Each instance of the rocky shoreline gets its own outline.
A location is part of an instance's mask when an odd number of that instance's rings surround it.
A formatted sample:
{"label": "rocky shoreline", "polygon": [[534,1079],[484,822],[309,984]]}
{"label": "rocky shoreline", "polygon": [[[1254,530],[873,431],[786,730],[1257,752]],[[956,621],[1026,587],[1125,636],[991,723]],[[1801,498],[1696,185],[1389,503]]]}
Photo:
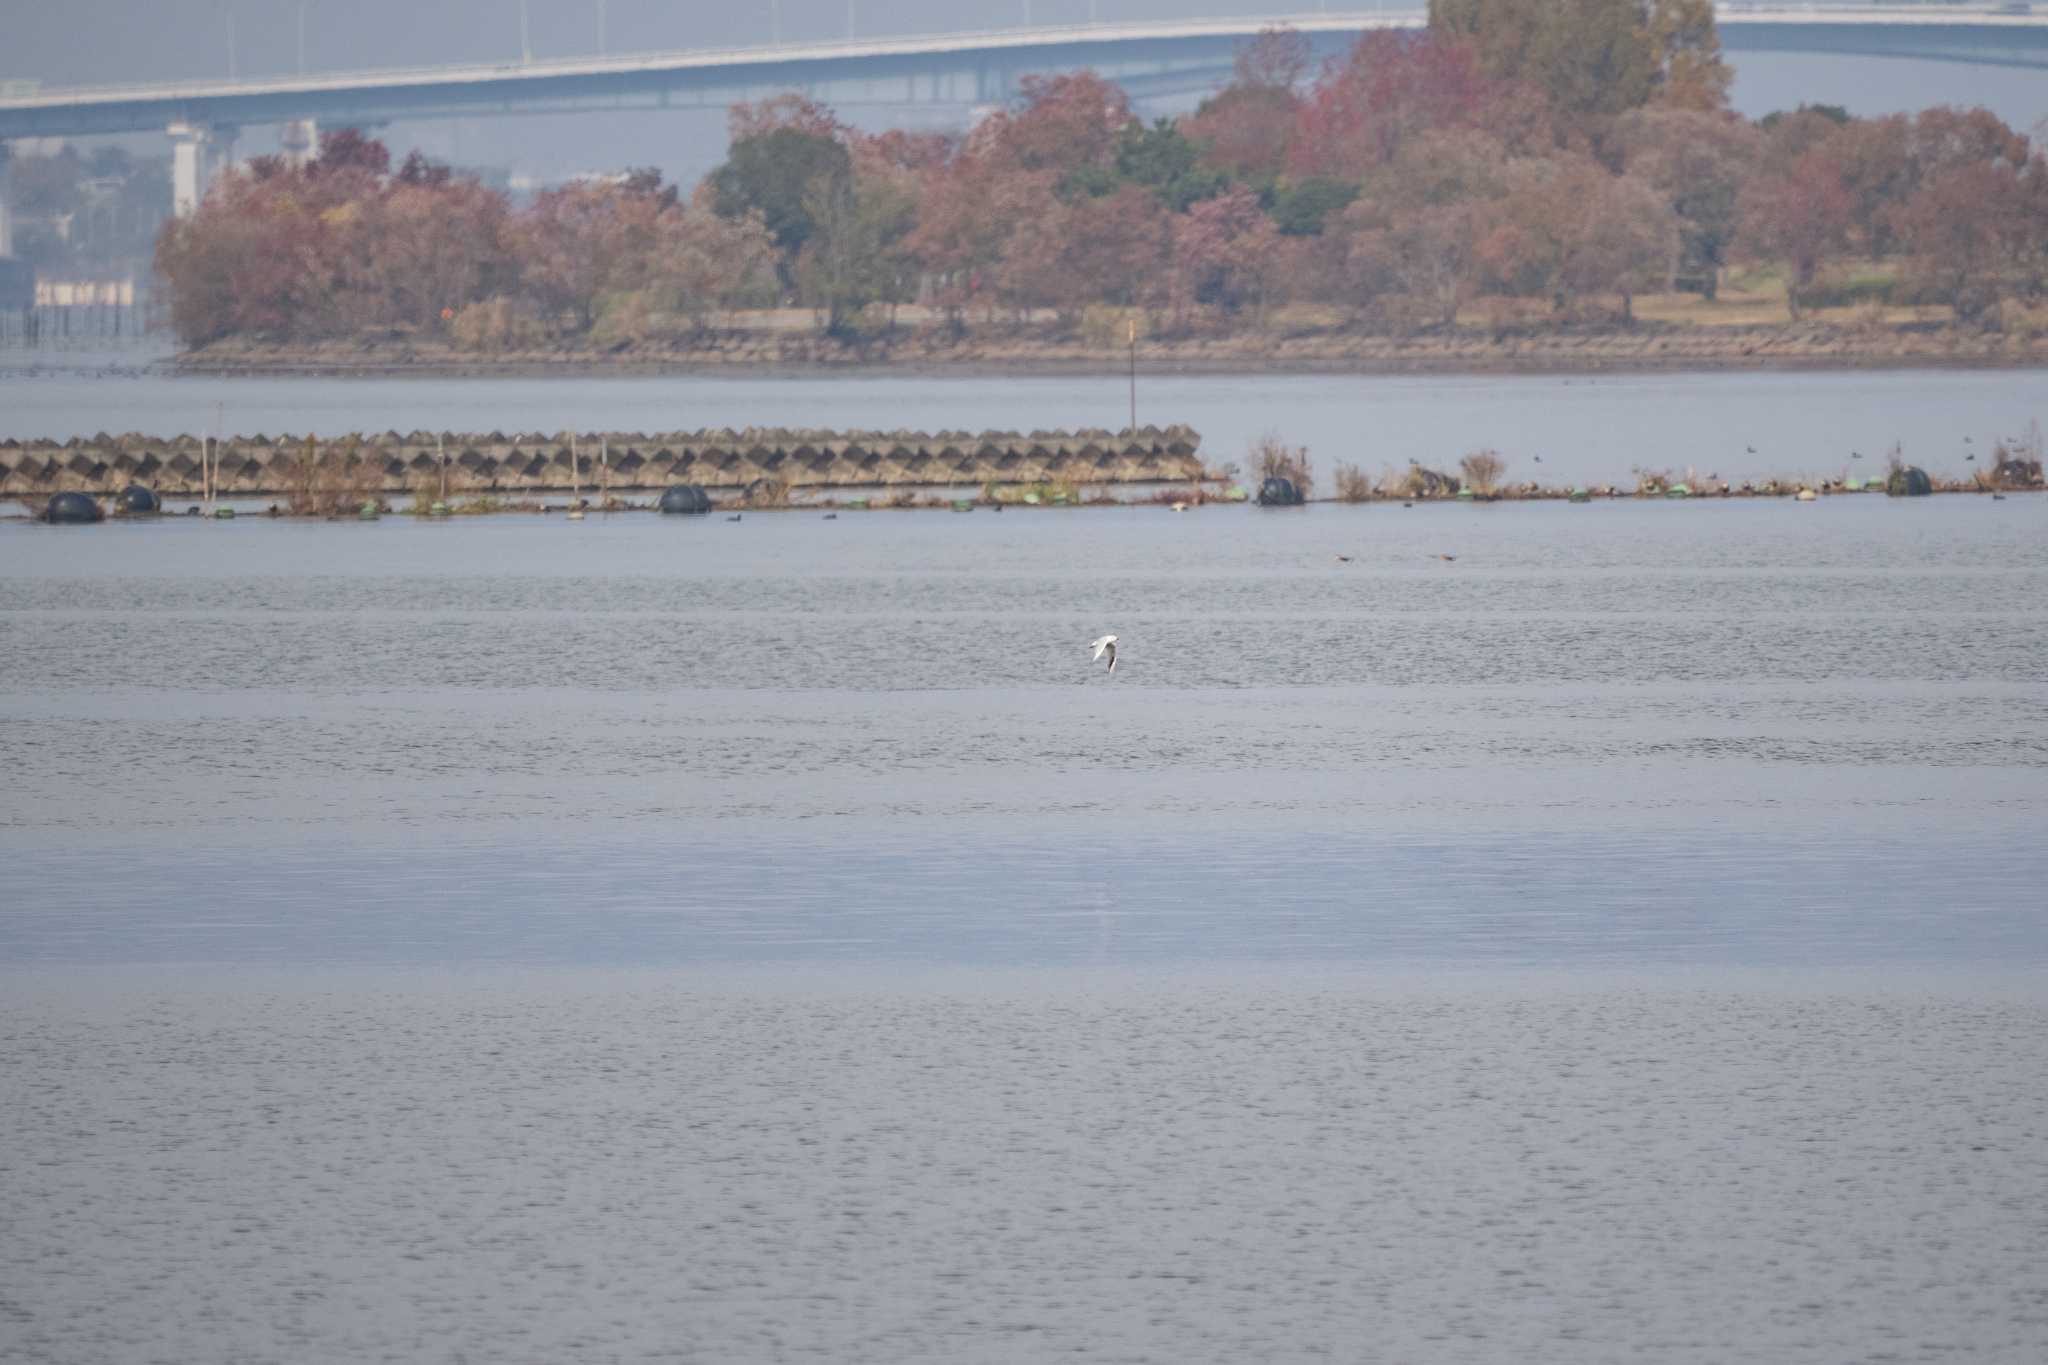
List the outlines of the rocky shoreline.
{"label": "rocky shoreline", "polygon": [[[1423,373],[1605,373],[1784,369],[1995,368],[2048,366],[2048,337],[1931,326],[1855,326],[1813,322],[1763,327],[1644,325],[1499,333],[1465,328],[1394,337],[1330,330],[1140,340],[1136,364],[1142,373],[1400,374]],[[1131,361],[1126,350],[1039,331],[971,332],[959,339],[939,330],[904,331],[878,339],[845,342],[814,333],[714,332],[690,343],[599,348],[575,344],[483,354],[416,337],[381,337],[293,345],[234,338],[180,354],[169,363],[180,373],[220,375],[417,375],[521,376],[548,373],[751,373],[862,372],[960,375],[1073,375],[1121,373]]]}

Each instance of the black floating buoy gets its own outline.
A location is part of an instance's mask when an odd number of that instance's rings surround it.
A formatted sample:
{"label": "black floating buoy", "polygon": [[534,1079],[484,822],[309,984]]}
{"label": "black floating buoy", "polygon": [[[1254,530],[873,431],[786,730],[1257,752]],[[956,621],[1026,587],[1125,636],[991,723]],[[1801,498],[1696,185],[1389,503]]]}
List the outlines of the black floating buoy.
{"label": "black floating buoy", "polygon": [[1305,499],[1293,481],[1284,477],[1275,476],[1266,479],[1261,486],[1257,500],[1260,506],[1290,506],[1301,505]]}
{"label": "black floating buoy", "polygon": [[116,497],[116,511],[126,515],[146,515],[159,513],[162,509],[160,497],[151,489],[137,483],[131,483]]}
{"label": "black floating buoy", "polygon": [[703,514],[711,511],[711,502],[703,487],[691,484],[671,485],[662,492],[658,504],[659,512],[666,514]]}
{"label": "black floating buoy", "polygon": [[52,524],[86,524],[100,522],[104,515],[98,503],[88,495],[78,492],[60,492],[50,498],[40,519]]}

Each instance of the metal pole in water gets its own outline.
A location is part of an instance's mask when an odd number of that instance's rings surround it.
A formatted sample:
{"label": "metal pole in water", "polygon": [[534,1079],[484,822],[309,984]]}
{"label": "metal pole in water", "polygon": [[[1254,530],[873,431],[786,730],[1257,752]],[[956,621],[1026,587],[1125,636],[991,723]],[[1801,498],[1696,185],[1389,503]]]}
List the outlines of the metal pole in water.
{"label": "metal pole in water", "polygon": [[445,505],[448,493],[448,468],[443,434],[436,433],[437,455],[440,466],[440,488],[441,500]]}

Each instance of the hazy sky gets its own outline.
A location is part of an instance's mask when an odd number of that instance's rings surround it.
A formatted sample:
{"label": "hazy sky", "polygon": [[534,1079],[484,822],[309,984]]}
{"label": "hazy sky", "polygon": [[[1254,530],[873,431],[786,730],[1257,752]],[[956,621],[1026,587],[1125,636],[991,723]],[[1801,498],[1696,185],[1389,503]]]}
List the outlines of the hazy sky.
{"label": "hazy sky", "polygon": [[[519,0],[192,0],[69,0],[63,4],[14,4],[5,19],[6,47],[0,51],[0,78],[35,77],[52,84],[165,79],[228,74],[231,37],[235,69],[244,76],[295,70],[299,18],[306,17],[306,68],[332,70],[511,58],[519,55]],[[723,118],[699,112],[624,116],[602,115],[397,125],[381,134],[402,151],[414,146],[462,163],[509,166],[548,178],[583,169],[653,163],[686,180],[715,164],[723,150]],[[1807,101],[1839,103],[1866,114],[1944,103],[1984,104],[2024,130],[2048,115],[2048,81],[2040,73],[1885,60],[1770,55],[1744,57],[1737,65],[1736,103],[1751,115]],[[747,45],[768,41],[774,7],[769,0],[744,0],[722,5],[653,0],[529,0],[531,43],[536,58],[596,52],[601,9],[611,51]],[[1030,16],[1040,24],[1087,20],[1091,0],[851,0],[853,17],[862,34],[1011,26]],[[1299,12],[1313,7],[1309,0],[1093,0],[1102,19]],[[788,39],[844,35],[850,0],[780,0],[782,31]],[[269,130],[250,129],[243,150],[265,151],[273,140]]]}

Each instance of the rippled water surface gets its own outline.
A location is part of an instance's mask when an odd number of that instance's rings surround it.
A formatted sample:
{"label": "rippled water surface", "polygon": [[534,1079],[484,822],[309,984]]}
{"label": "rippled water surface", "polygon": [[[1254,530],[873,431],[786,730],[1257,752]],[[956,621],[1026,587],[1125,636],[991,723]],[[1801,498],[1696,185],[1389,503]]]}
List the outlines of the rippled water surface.
{"label": "rippled water surface", "polygon": [[[45,1361],[766,1361],[2035,1362],[2048,1357],[2048,853],[2048,499],[1156,510],[592,517],[0,528],[0,1358]],[[1087,639],[1122,637],[1114,676],[1087,661]]]}
{"label": "rippled water surface", "polygon": [[[2048,959],[2038,906],[2048,746],[2048,503],[2023,498],[1757,504],[1050,511],[713,517],[197,524],[0,529],[0,734],[10,759],[0,834],[23,889],[0,924],[0,954],[15,961],[692,962],[781,955],[1052,962],[1292,957],[1785,962]],[[1111,630],[1123,641],[1115,674],[1090,665],[1083,642]]]}

